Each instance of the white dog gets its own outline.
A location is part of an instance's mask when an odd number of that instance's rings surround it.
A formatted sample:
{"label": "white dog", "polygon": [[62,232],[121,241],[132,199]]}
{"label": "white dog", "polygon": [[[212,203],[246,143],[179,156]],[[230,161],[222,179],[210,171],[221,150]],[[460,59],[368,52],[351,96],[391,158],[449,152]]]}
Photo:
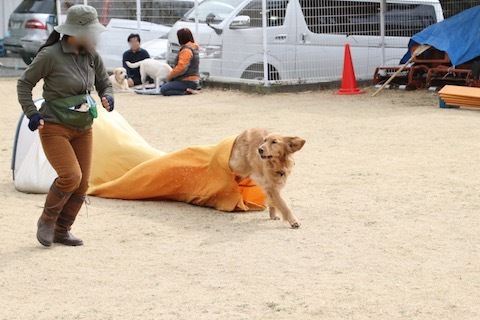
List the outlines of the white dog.
{"label": "white dog", "polygon": [[169,65],[160,61],[153,59],[149,58],[136,63],[132,63],[127,61],[126,64],[131,68],[140,68],[141,81],[143,86],[143,90],[145,90],[145,85],[147,76],[151,77],[155,82],[155,88],[158,92],[160,87],[160,82],[168,80],[168,76],[172,69]]}
{"label": "white dog", "polygon": [[128,79],[128,76],[125,68],[121,67],[122,68],[116,68],[113,73],[109,78],[109,79],[112,84],[113,90],[116,92],[128,92],[132,91],[129,87],[127,77]]}

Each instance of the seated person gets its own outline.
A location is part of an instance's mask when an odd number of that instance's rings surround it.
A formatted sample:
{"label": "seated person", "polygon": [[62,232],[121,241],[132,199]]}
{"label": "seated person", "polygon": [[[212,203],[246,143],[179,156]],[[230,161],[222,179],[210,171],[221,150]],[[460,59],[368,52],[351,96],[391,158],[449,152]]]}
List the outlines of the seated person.
{"label": "seated person", "polygon": [[161,88],[161,92],[164,96],[181,95],[198,93],[197,90],[199,86],[199,82],[200,78],[199,73],[199,46],[195,44],[193,36],[191,32],[188,28],[185,28],[178,30],[177,35],[181,48],[178,54],[176,65],[169,75],[169,82],[164,84]]}
{"label": "seated person", "polygon": [[133,86],[141,84],[141,78],[139,68],[134,69],[130,68],[126,65],[126,61],[134,63],[151,57],[148,52],[140,47],[141,40],[139,34],[130,34],[128,37],[128,42],[130,46],[130,50],[124,51],[122,62],[123,60],[123,66],[127,71],[128,79],[128,83],[129,87],[133,87]]}

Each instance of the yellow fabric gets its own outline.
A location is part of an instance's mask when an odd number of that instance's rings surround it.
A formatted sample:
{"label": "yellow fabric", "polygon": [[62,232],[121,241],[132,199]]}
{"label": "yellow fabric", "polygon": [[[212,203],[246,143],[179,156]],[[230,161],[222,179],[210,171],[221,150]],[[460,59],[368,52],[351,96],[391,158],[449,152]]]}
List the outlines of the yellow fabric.
{"label": "yellow fabric", "polygon": [[109,114],[103,107],[98,107],[98,118],[94,121],[93,130],[93,162],[90,180],[90,186],[97,186],[103,183],[117,179],[129,170],[138,165],[157,156],[165,154],[149,145],[128,123],[118,112],[114,111]]}
{"label": "yellow fabric", "polygon": [[212,207],[224,211],[234,211],[261,210],[265,209],[265,196],[259,187],[248,178],[238,183],[235,175],[230,169],[228,164],[235,137],[228,138],[216,145],[192,147],[167,154],[163,154],[150,146],[128,124],[119,114],[109,114],[102,112],[94,125],[94,154],[92,175],[90,185],[89,194],[107,198],[126,199],[175,200],[202,206]]}

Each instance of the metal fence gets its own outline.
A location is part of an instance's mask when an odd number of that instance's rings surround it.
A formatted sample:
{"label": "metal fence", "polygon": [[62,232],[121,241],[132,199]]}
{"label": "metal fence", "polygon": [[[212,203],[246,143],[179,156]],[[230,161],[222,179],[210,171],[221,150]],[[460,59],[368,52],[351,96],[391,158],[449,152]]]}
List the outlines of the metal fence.
{"label": "metal fence", "polygon": [[[68,6],[77,3],[87,3],[97,8],[102,23],[106,25],[113,19],[123,19],[137,21],[137,29],[142,29],[140,21],[169,26],[173,26],[168,37],[164,35],[167,53],[163,56],[171,63],[179,48],[175,34],[178,28],[187,27],[191,29],[201,49],[201,72],[209,81],[238,82],[266,85],[315,83],[339,80],[342,74],[344,45],[350,45],[358,79],[371,79],[376,68],[381,65],[397,65],[406,52],[409,38],[426,27],[442,20],[444,16],[440,2],[433,0],[365,0],[361,1],[323,0],[125,0],[82,0],[72,1],[56,0],[64,15]],[[449,16],[473,5],[472,1],[448,1],[442,1]],[[123,43],[118,48],[118,54],[127,49],[126,37],[130,31],[126,26]],[[143,34],[153,33],[149,38],[155,38],[155,28],[143,28]],[[114,42],[107,41],[103,46],[115,46]]]}
{"label": "metal fence", "polygon": [[137,20],[138,17],[142,21],[150,22],[170,26],[183,17],[183,15],[195,6],[195,0],[108,0],[57,0],[57,6],[60,10],[61,14],[65,15],[68,8],[75,4],[87,4],[96,8],[98,12],[101,22],[106,25],[109,23],[110,19],[120,19]]}

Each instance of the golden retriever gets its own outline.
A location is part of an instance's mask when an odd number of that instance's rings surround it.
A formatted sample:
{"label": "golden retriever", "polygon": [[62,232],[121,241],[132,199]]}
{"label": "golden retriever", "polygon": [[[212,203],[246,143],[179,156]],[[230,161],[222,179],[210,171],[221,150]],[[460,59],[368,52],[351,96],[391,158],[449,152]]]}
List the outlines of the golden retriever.
{"label": "golden retriever", "polygon": [[127,72],[125,68],[121,67],[120,68],[116,68],[113,73],[109,78],[110,82],[112,83],[112,87],[115,92],[127,92],[132,90],[129,87],[127,78],[128,78]]}
{"label": "golden retriever", "polygon": [[281,213],[283,220],[289,222],[292,228],[298,228],[300,224],[297,218],[293,213],[281,195],[281,191],[284,187],[294,165],[293,154],[301,149],[306,141],[298,137],[285,136],[262,129],[249,129],[240,134],[235,141],[229,161],[229,165],[232,171],[242,179],[249,177],[255,181],[260,186],[267,196],[267,204],[269,207],[270,219],[277,220],[281,218],[277,215],[277,210]]}

